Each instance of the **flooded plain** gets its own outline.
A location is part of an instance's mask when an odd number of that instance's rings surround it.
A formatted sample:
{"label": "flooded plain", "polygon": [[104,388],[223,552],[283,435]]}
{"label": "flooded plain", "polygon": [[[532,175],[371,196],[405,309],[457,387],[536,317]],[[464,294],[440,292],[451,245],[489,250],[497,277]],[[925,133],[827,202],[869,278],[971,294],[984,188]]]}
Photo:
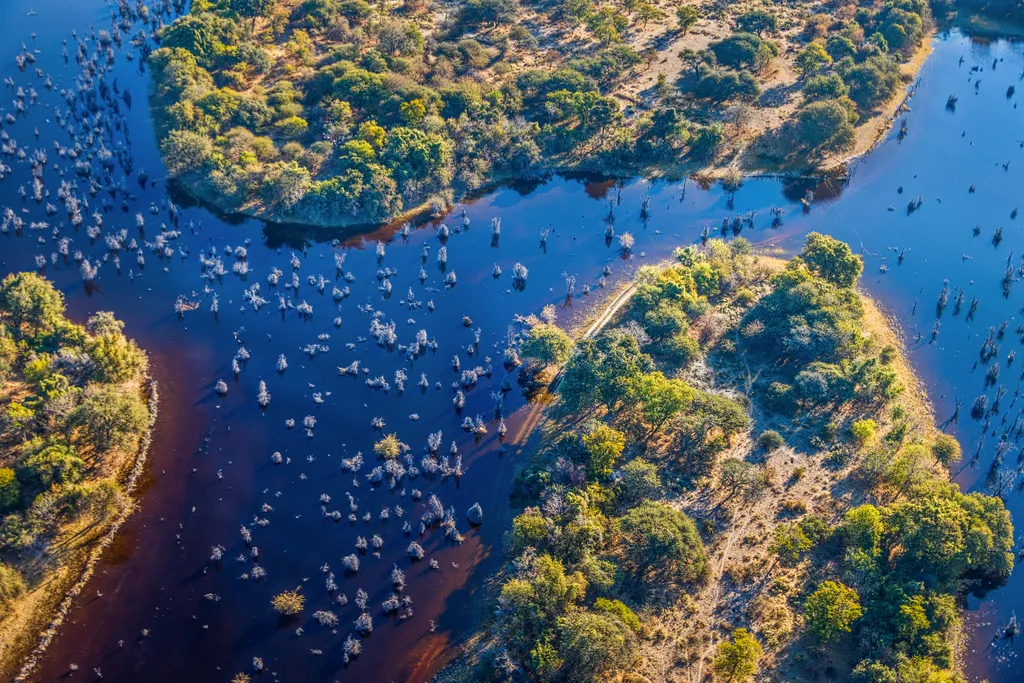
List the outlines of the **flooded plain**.
{"label": "flooded plain", "polygon": [[[405,232],[397,225],[364,232],[317,230],[219,218],[199,206],[172,209],[145,101],[147,81],[138,49],[125,39],[110,69],[94,78],[133,96],[119,105],[124,124],[103,143],[130,149],[132,173],[112,172],[129,187],[104,204],[53,143],[72,148],[77,140],[57,120],[70,109],[61,89],[76,90],[81,66],[61,56],[64,40],[74,56],[74,29],[93,52],[116,6],[102,1],[37,0],[32,7],[4,3],[0,11],[5,46],[0,74],[39,96],[2,129],[26,151],[47,150],[43,186],[55,198],[61,180],[73,181],[88,209],[76,228],[61,209],[53,216],[18,187],[32,188],[29,162],[5,154],[0,206],[12,208],[24,227],[0,235],[2,273],[40,268],[65,293],[73,318],[111,309],[126,322],[126,332],[150,352],[161,395],[160,414],[138,512],[128,521],[32,678],[41,681],[63,680],[72,664],[109,680],[221,682],[260,659],[273,680],[427,680],[453,653],[453,644],[472,627],[511,516],[507,501],[529,405],[516,371],[503,362],[518,317],[555,305],[561,325],[578,324],[641,265],[669,257],[673,249],[719,233],[724,219],[754,211],[753,227],[741,233],[756,244],[795,251],[811,229],[848,241],[866,260],[862,285],[901,322],[913,363],[930,389],[941,422],[963,406],[950,429],[966,452],[956,480],[964,487],[1001,492],[1016,519],[1022,519],[1019,443],[1005,434],[1017,421],[1018,368],[1006,356],[1020,345],[1022,235],[1016,210],[1024,177],[1024,126],[1009,86],[1020,83],[1024,62],[1020,44],[940,34],[921,75],[903,136],[894,132],[839,185],[749,178],[733,198],[692,181],[647,183],[563,178],[501,189],[456,206],[451,214]],[[1005,588],[969,599],[969,680],[1020,681],[1022,667],[1010,644],[991,640],[1024,598],[1019,570]],[[409,448],[401,471],[375,473],[374,442],[392,432]],[[270,606],[271,596],[299,585],[307,600],[303,617],[280,619]],[[353,631],[364,593],[374,629],[347,665],[343,643]],[[996,385],[986,388],[987,364],[974,363],[991,327],[998,338],[1002,371]],[[994,401],[1001,385],[1003,410],[988,425],[970,418],[970,406],[982,392]],[[405,572],[408,603],[385,615],[395,566]],[[464,541],[423,520],[433,496]],[[80,262],[58,254],[60,237],[99,270],[84,281]],[[636,236],[631,256],[605,237],[609,211],[617,233]],[[22,42],[35,59],[21,71],[14,59]],[[466,512],[476,502],[483,509],[483,525],[470,526]],[[524,288],[512,286],[516,263],[529,271]],[[333,611],[340,623],[320,625],[312,614]],[[136,249],[105,240],[123,230]],[[95,210],[103,217],[98,236],[87,234]],[[438,442],[437,473],[423,459]],[[415,563],[406,552],[414,540],[425,552]],[[782,209],[782,226],[770,228],[772,206]],[[816,195],[807,211],[799,201],[810,187]],[[102,164],[93,139],[89,163]],[[944,286],[950,304],[936,311]]]}

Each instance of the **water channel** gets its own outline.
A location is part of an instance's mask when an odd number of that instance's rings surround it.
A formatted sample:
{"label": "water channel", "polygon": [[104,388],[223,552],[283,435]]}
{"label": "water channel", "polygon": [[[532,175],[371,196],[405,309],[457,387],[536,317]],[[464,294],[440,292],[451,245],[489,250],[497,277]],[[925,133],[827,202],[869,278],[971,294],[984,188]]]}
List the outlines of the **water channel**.
{"label": "water channel", "polygon": [[[73,318],[111,309],[127,323],[125,331],[150,352],[161,395],[160,413],[139,510],[124,527],[32,678],[43,681],[63,679],[72,663],[112,680],[221,682],[259,656],[275,680],[427,680],[446,660],[475,618],[487,578],[498,564],[526,399],[502,359],[510,324],[553,303],[563,324],[580,320],[641,265],[667,258],[675,247],[698,241],[706,224],[716,232],[724,217],[755,210],[755,224],[743,235],[761,245],[797,250],[806,231],[821,230],[849,242],[866,260],[862,285],[901,322],[914,364],[929,387],[940,421],[965,402],[955,431],[969,460],[956,478],[963,487],[983,490],[997,480],[1016,519],[1024,519],[1014,447],[998,477],[989,474],[1000,430],[984,435],[968,408],[984,387],[985,367],[973,368],[988,329],[1007,322],[1000,358],[1019,345],[1020,283],[1003,292],[1004,271],[1021,265],[1024,241],[1015,211],[1024,185],[1024,125],[1008,86],[1021,82],[1024,54],[1015,42],[972,39],[954,32],[936,36],[900,140],[894,132],[854,170],[849,183],[817,187],[809,212],[799,205],[807,184],[752,178],[730,200],[719,188],[679,182],[616,182],[557,177],[531,186],[504,188],[456,206],[451,214],[401,235],[398,225],[365,232],[303,229],[219,218],[199,206],[182,208],[169,258],[143,248],[145,267],[123,252],[119,270],[104,244],[63,222],[59,232],[87,257],[103,259],[97,278],[85,284],[75,262],[49,262],[42,270],[65,294]],[[29,149],[73,142],[54,122],[60,88],[74,88],[79,65],[61,59],[61,42],[109,25],[112,4],[99,0],[39,0],[0,5],[0,31],[4,37],[0,76],[40,91],[39,103],[3,129]],[[132,206],[104,214],[104,233],[125,228],[141,243],[174,226],[166,209],[167,189],[145,101],[147,78],[128,43],[105,78],[135,96],[126,117],[135,169]],[[995,631],[1024,600],[1019,571],[1004,588],[969,600],[969,680],[1020,681],[1023,670],[1010,645],[990,646]],[[464,471],[462,477],[425,476],[372,486],[374,417],[411,447],[416,467],[429,434],[443,432],[442,454],[454,443]],[[0,205],[15,208],[26,224],[21,236],[0,235],[0,271],[30,270],[56,249],[49,229],[27,227],[31,221],[61,222],[17,190],[31,181],[27,164],[7,158],[12,170],[0,184]],[[436,530],[419,535],[418,522],[431,493],[453,510],[466,541],[454,545]],[[366,591],[375,627],[360,656],[345,666],[340,647],[358,614],[357,589]],[[980,301],[972,320],[947,308],[932,342],[937,300],[945,282]],[[389,618],[380,612],[395,564],[406,572],[412,608]],[[281,620],[269,607],[272,595],[298,585],[307,597],[306,617]],[[637,243],[628,259],[604,240],[609,201],[615,201],[615,231],[633,233]],[[488,369],[466,393],[461,413],[453,406],[456,354],[463,369]],[[362,554],[358,573],[345,574],[340,558],[355,552],[356,538],[381,538],[380,556]],[[369,334],[372,317],[395,322],[396,348],[380,347]],[[199,252],[221,256],[229,274],[205,280]],[[252,579],[254,564],[238,530],[249,526],[266,578]],[[510,382],[502,410],[509,434],[501,446],[495,416],[496,394]],[[245,246],[250,273],[244,277],[230,272],[236,258],[224,250]],[[309,614],[334,609],[342,623],[334,630],[315,624]],[[1008,404],[1020,381],[1004,359],[1002,379]],[[480,416],[488,430],[480,439],[462,429],[463,418]],[[511,271],[516,262],[530,270],[524,291],[512,288]],[[37,61],[20,72],[13,59],[23,41]],[[257,309],[242,294],[258,282],[269,304]],[[485,524],[470,529],[464,511],[479,501]],[[426,560],[411,564],[405,550],[412,539],[424,546]],[[438,347],[410,357],[421,329]],[[172,306],[182,296],[200,306],[179,318]],[[360,452],[367,463],[355,474],[341,466]],[[261,379],[273,398],[264,411],[256,402]],[[242,345],[250,353],[237,376],[230,366]],[[783,226],[769,229],[771,206],[783,208]],[[356,361],[369,372],[352,377],[337,372]],[[44,180],[54,194],[59,177],[51,161]],[[33,72],[39,66],[57,86],[48,92]],[[381,269],[390,269],[391,296],[381,291]],[[387,393],[365,382],[380,375],[392,386]],[[639,207],[647,194],[652,197],[650,217],[642,221]],[[326,565],[339,586],[332,596],[325,588]],[[575,296],[567,301],[564,276],[576,277]],[[272,267],[284,272],[276,289],[266,282]],[[211,547],[225,546],[224,562],[210,562]],[[501,218],[501,239],[493,241],[490,221]],[[155,182],[136,185],[138,170],[145,169]],[[436,233],[441,222],[452,230],[445,244]],[[405,391],[396,387],[397,369],[408,375]],[[436,261],[441,245],[448,253],[446,271]],[[341,522],[324,517],[322,509],[342,511]],[[229,384],[223,399],[213,389],[218,379]],[[331,296],[334,287],[350,289],[339,303]],[[303,318],[296,308],[304,300],[314,311]],[[310,437],[302,424],[307,415],[316,419]],[[289,360],[285,372],[275,370],[281,353]],[[347,521],[351,493],[358,520]],[[136,234],[136,211],[144,215],[142,234]],[[921,207],[909,213],[906,204],[919,196]],[[959,97],[954,110],[945,107],[950,93]],[[278,295],[293,306],[280,312]],[[219,313],[208,310],[216,293]]]}

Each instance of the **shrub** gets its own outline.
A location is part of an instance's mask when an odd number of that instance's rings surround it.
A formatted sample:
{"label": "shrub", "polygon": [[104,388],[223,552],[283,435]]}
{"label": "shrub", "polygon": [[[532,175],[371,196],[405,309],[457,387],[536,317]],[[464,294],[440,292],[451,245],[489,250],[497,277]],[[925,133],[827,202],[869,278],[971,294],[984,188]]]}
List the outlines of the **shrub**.
{"label": "shrub", "polygon": [[740,32],[719,41],[711,43],[709,47],[719,64],[737,69],[748,68],[759,70],[765,67],[778,53],[778,47],[770,41],[762,40],[759,36],[749,33]]}
{"label": "shrub", "polygon": [[791,415],[796,410],[797,406],[796,395],[791,385],[779,382],[772,382],[767,389],[764,396],[764,404],[770,409],[784,415]]}
{"label": "shrub", "polygon": [[816,75],[806,80],[802,88],[805,96],[810,101],[837,99],[843,97],[849,94],[849,88],[838,73],[829,73]]}
{"label": "shrub", "polygon": [[304,607],[305,598],[296,590],[285,591],[275,596],[272,600],[272,606],[278,612],[284,615],[295,615],[301,613]]}
{"label": "shrub", "polygon": [[689,325],[685,312],[678,307],[667,301],[662,301],[644,314],[644,328],[653,339],[658,340],[675,335],[688,329]]}
{"label": "shrub", "polygon": [[709,161],[715,158],[725,140],[725,131],[723,126],[719,123],[714,123],[709,125],[697,128],[696,132],[692,139],[690,153],[693,158],[699,161]]}
{"label": "shrub", "polygon": [[856,114],[837,100],[812,101],[797,113],[798,139],[812,153],[843,151],[850,148],[854,144]]}
{"label": "shrub", "polygon": [[756,637],[744,628],[737,628],[732,631],[730,640],[724,640],[719,644],[713,666],[715,673],[724,680],[733,683],[741,683],[755,674],[758,669],[758,663],[762,654],[762,648]]}
{"label": "shrub", "polygon": [[750,289],[746,287],[742,287],[736,291],[734,298],[734,303],[743,307],[748,307],[754,303],[755,303],[757,298],[755,293]]}
{"label": "shrub", "polygon": [[0,561],[0,606],[3,606],[11,600],[21,595],[26,588],[25,583],[20,573],[14,568]]}
{"label": "shrub", "polygon": [[606,613],[615,616],[633,631],[638,632],[642,626],[639,618],[629,607],[619,600],[611,600],[603,598],[598,598],[592,607],[596,611]]}
{"label": "shrub", "polygon": [[393,460],[397,459],[401,454],[403,449],[401,443],[395,434],[389,434],[380,439],[374,446],[374,452],[380,457],[384,459]]}
{"label": "shrub", "polygon": [[20,499],[20,485],[12,468],[0,468],[0,511],[4,511],[13,509],[18,506]]}
{"label": "shrub", "polygon": [[49,488],[53,485],[75,484],[81,481],[86,467],[84,462],[75,454],[74,449],[63,444],[53,444],[26,458],[19,468],[18,478],[36,493]]}
{"label": "shrub", "polygon": [[767,430],[762,433],[758,439],[758,445],[764,450],[770,452],[776,450],[784,445],[784,439],[776,430]]}
{"label": "shrub", "polygon": [[731,69],[717,68],[702,71],[700,79],[692,86],[692,94],[699,99],[705,99],[718,103],[733,100],[749,102],[756,100],[761,94],[760,86],[754,76],[749,71],[743,70],[738,71]]}
{"label": "shrub", "polygon": [[172,130],[161,143],[161,150],[164,162],[170,175],[175,176],[199,170],[204,167],[211,157],[213,149],[211,140],[204,135],[184,130]]}
{"label": "shrub", "polygon": [[285,137],[298,137],[305,134],[309,127],[307,121],[299,116],[289,116],[276,123],[275,126],[279,134]]}
{"label": "shrub", "polygon": [[587,463],[588,474],[592,477],[605,477],[610,476],[616,461],[621,455],[625,446],[625,438],[622,433],[604,424],[600,424],[583,436],[582,440],[588,454]]}
{"label": "shrub", "polygon": [[707,571],[708,561],[704,546],[692,521],[685,514],[662,503],[645,501],[618,520],[623,542],[623,549],[631,571],[640,578],[651,576],[682,581],[692,581],[703,577]]}
{"label": "shrub", "polygon": [[573,348],[572,339],[564,332],[555,325],[547,323],[540,323],[530,328],[529,335],[522,343],[521,352],[524,357],[533,358],[540,361],[545,366],[552,363],[560,365],[566,362],[571,356]]}
{"label": "shrub", "polygon": [[638,458],[631,461],[622,467],[621,476],[618,482],[619,494],[619,500],[626,505],[631,505],[641,500],[651,498],[656,496],[661,487],[661,482],[657,467],[653,464],[642,459]]}
{"label": "shrub", "polygon": [[862,616],[862,610],[857,592],[840,582],[825,581],[808,598],[805,605],[805,619],[809,630],[820,642],[828,642],[842,633],[851,631],[851,624]]}
{"label": "shrub", "polygon": [[938,461],[947,467],[960,460],[962,453],[961,446],[956,438],[947,434],[939,434],[936,438],[931,447],[932,453]]}
{"label": "shrub", "polygon": [[609,614],[576,610],[558,619],[558,652],[564,663],[564,670],[569,674],[567,681],[578,681],[607,680],[611,671],[631,667],[637,658],[637,640],[631,629],[619,619]]}
{"label": "shrub", "polygon": [[871,418],[867,419],[856,421],[850,426],[850,432],[853,437],[858,448],[862,448],[875,437],[878,425],[876,421]]}
{"label": "shrub", "polygon": [[830,236],[812,232],[807,235],[801,256],[810,268],[819,275],[830,282],[840,287],[852,287],[860,276],[863,269],[863,263],[860,256],[853,254],[848,245]]}
{"label": "shrub", "polygon": [[874,56],[869,58],[862,63],[851,66],[842,72],[843,78],[850,90],[850,97],[862,111],[871,111],[892,97],[898,88],[899,76],[898,67],[891,59],[885,56]]}
{"label": "shrub", "polygon": [[679,333],[656,344],[654,348],[655,352],[669,362],[680,367],[685,367],[701,356],[700,344],[697,340],[685,333]]}

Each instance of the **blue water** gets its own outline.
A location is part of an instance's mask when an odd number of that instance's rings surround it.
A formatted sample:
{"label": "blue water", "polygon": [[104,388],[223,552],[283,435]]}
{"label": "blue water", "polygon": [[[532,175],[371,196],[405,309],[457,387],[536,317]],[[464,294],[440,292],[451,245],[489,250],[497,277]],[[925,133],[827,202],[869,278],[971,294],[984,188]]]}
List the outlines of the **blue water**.
{"label": "blue water", "polygon": [[[797,250],[810,229],[848,240],[866,258],[863,285],[901,321],[913,362],[931,391],[940,421],[952,414],[957,397],[966,404],[954,430],[969,457],[978,449],[982,426],[969,418],[971,401],[984,390],[984,367],[971,369],[989,327],[1008,322],[1000,358],[1018,346],[1019,283],[1001,295],[1006,262],[1019,267],[1024,248],[1018,220],[1009,218],[1022,186],[1021,118],[1006,87],[1019,83],[1024,63],[1019,44],[977,43],[955,34],[938,38],[924,67],[902,142],[893,135],[856,168],[848,185],[819,187],[809,213],[796,202],[806,187],[772,180],[748,180],[731,206],[719,189],[679,183],[615,183],[558,178],[534,188],[500,190],[454,209],[453,214],[399,237],[397,225],[369,232],[300,230],[245,220],[226,223],[200,207],[183,209],[171,259],[146,251],[143,270],[124,252],[119,274],[109,255],[94,283],[84,284],[75,263],[49,264],[44,271],[65,293],[73,317],[112,308],[152,356],[163,401],[140,506],[79,600],[35,675],[38,680],[58,680],[76,663],[84,673],[99,667],[107,680],[224,681],[259,657],[280,680],[425,680],[446,660],[476,609],[485,581],[500,563],[500,542],[509,518],[507,499],[526,403],[515,372],[502,367],[503,348],[515,317],[555,304],[562,324],[575,323],[640,265],[658,261],[736,212],[756,211],[755,227],[743,234],[761,245]],[[0,27],[8,47],[0,75],[40,91],[40,103],[6,130],[28,148],[52,150],[52,140],[72,141],[52,124],[58,93],[47,93],[31,71],[40,66],[62,87],[72,87],[77,65],[60,60],[60,40],[110,24],[107,3],[38,0],[34,17],[25,6],[0,6]],[[144,190],[131,180],[137,199],[122,213],[119,196],[104,220],[103,235],[125,227],[137,239],[133,214],[143,212],[149,241],[171,217],[162,207],[167,192],[145,103],[146,75],[118,52],[112,76],[135,96],[128,120],[135,173],[144,168],[157,182]],[[375,416],[411,447],[417,467],[429,432],[443,431],[442,454],[454,439],[466,473],[459,479],[418,477],[395,486],[369,486]],[[1009,645],[989,648],[990,639],[1020,601],[1019,571],[1006,587],[970,602],[970,680],[1019,681],[1020,665]],[[453,507],[464,544],[445,542],[440,531],[403,533],[394,505],[400,505],[415,528],[425,505],[412,500],[413,487]],[[439,348],[415,359],[369,342],[370,306],[395,322],[399,345],[424,328]],[[35,268],[34,257],[55,251],[49,232],[26,229],[22,237],[0,236],[3,272]],[[340,647],[359,612],[353,601],[359,587],[366,591],[375,626],[359,658],[345,668]],[[252,273],[244,280],[229,273],[220,281],[202,281],[198,251],[215,247],[229,271],[235,258],[222,250],[245,244]],[[0,185],[0,206],[14,206],[26,222],[44,220],[42,207],[16,193],[29,176],[27,164],[4,160],[15,169]],[[414,612],[404,621],[381,614],[395,563],[406,571]],[[447,290],[436,262],[438,222],[460,226],[464,209],[470,225],[445,244],[458,284]],[[493,370],[467,393],[461,416],[452,406],[455,353],[464,369],[480,364]],[[268,604],[274,593],[300,585],[308,600],[303,619],[279,621]],[[999,433],[982,442],[976,464],[964,467],[957,480],[965,487],[983,489]],[[345,577],[340,558],[355,551],[355,537],[383,538],[379,560],[366,553],[356,576]],[[255,565],[234,560],[247,551],[238,532],[249,524],[267,577],[261,581],[238,579]],[[326,508],[348,514],[348,491],[373,521],[335,522],[322,518],[320,495],[330,495]],[[638,241],[628,259],[604,239],[610,201],[617,233],[632,232]],[[511,387],[503,403],[509,438],[500,453],[493,395],[507,379]],[[58,229],[90,258],[103,257],[105,246],[63,223]],[[311,320],[278,310],[277,294],[314,306]],[[934,344],[935,304],[946,278],[953,293]],[[36,64],[20,73],[12,60],[22,42],[39,50]],[[410,563],[404,550],[414,538],[441,569]],[[1006,499],[1014,513],[1021,509],[1014,450],[1005,460],[1014,481]],[[357,488],[339,461],[358,452],[366,457]],[[486,419],[489,432],[479,441],[459,427],[464,416]],[[242,301],[242,290],[257,282],[269,304],[258,311]],[[323,585],[326,563],[349,603],[337,606]],[[335,634],[309,617],[317,609],[332,609],[341,620]],[[525,292],[511,289],[511,270],[518,261],[531,271]],[[171,306],[180,294],[202,304],[179,321]],[[299,292],[286,291],[292,251],[301,260]],[[486,522],[474,531],[464,519],[473,502],[481,502]],[[252,354],[236,379],[229,366],[241,342]],[[358,378],[338,376],[337,369],[358,359],[371,372]],[[390,298],[380,292],[379,268],[397,269]],[[1018,382],[1016,368],[1002,363],[1008,406]],[[334,254],[342,252],[353,282],[336,281]],[[369,388],[364,379],[382,374],[393,386],[389,393]],[[951,314],[957,287],[965,288],[967,303],[959,317]],[[273,398],[264,412],[255,399],[262,378]],[[285,272],[277,289],[268,289],[266,277],[272,266]],[[401,395],[393,385],[396,369],[406,369],[408,387]],[[768,207],[783,208],[783,226],[771,230]],[[220,297],[220,315],[210,314],[206,284]],[[318,342],[331,348],[309,359],[300,348]],[[351,295],[336,306],[330,289],[348,285]],[[330,281],[322,295],[306,281],[310,274]],[[491,218],[501,218],[501,240],[492,247]],[[220,567],[208,559],[213,545],[226,546]],[[576,276],[575,297],[567,301],[564,275]],[[307,414],[318,421],[309,439],[300,425]],[[224,400],[212,391],[218,378],[230,385]],[[59,178],[51,166],[45,185],[54,194]],[[980,300],[973,322],[965,319],[972,296]],[[377,240],[388,243],[382,265],[374,254]],[[645,195],[652,196],[650,219],[640,218]],[[908,216],[906,205],[920,194],[924,205]],[[422,371],[432,384],[424,394],[415,386]],[[282,352],[290,365],[282,375],[273,367]],[[998,248],[990,238],[999,225],[1005,232]],[[953,93],[960,98],[953,113],[944,104]],[[392,512],[387,523],[377,518],[384,505]],[[611,271],[605,290],[599,287],[606,265]],[[274,451],[292,462],[274,466]],[[479,352],[468,353],[480,328]],[[894,250],[906,248],[901,266]]]}

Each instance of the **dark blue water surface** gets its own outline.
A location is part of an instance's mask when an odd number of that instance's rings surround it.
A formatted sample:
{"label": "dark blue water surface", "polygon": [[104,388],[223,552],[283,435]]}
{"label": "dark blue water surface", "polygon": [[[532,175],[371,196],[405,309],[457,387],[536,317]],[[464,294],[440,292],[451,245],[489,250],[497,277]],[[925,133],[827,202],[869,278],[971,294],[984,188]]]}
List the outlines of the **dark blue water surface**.
{"label": "dark blue water surface", "polygon": [[[39,103],[3,129],[24,149],[48,152],[45,183],[58,214],[17,193],[21,184],[32,194],[28,162],[4,158],[12,170],[0,184],[0,207],[10,206],[25,220],[22,235],[0,235],[3,273],[36,268],[36,255],[48,259],[42,272],[64,291],[73,317],[110,309],[127,322],[126,331],[150,352],[161,395],[160,415],[139,507],[77,603],[33,678],[58,680],[76,663],[83,674],[99,667],[106,680],[219,682],[250,667],[255,656],[280,680],[426,680],[446,661],[499,561],[500,540],[509,518],[507,500],[526,403],[515,374],[502,366],[503,353],[514,318],[556,304],[562,324],[579,320],[640,265],[664,258],[728,216],[754,210],[755,224],[744,236],[794,251],[811,229],[849,241],[865,258],[863,285],[901,321],[913,361],[932,393],[940,421],[952,414],[957,397],[966,403],[954,430],[969,459],[957,481],[979,491],[998,479],[1015,514],[1021,509],[1015,446],[1004,459],[1005,474],[992,478],[990,467],[1003,426],[998,415],[987,437],[969,416],[971,403],[984,389],[984,368],[971,369],[990,326],[1008,324],[999,357],[1009,407],[1023,362],[1007,367],[1006,354],[1019,345],[1020,284],[1003,296],[1004,271],[1021,266],[1024,244],[1014,210],[1024,176],[1021,116],[1006,88],[1020,82],[1024,58],[1014,43],[973,41],[957,33],[938,37],[923,69],[903,140],[891,136],[856,168],[849,184],[820,186],[809,213],[798,202],[807,184],[748,179],[731,205],[719,189],[679,183],[604,182],[557,178],[538,186],[500,190],[455,208],[452,214],[401,236],[397,225],[364,233],[267,226],[252,220],[225,222],[199,207],[182,209],[170,258],[143,247],[144,269],[133,252],[120,251],[120,270],[103,239],[123,229],[141,245],[174,226],[165,205],[168,194],[145,101],[147,81],[135,48],[117,49],[107,84],[132,91],[133,107],[120,106],[128,125],[104,144],[129,143],[134,162],[128,211],[117,194],[95,242],[85,231],[106,193],[98,193],[77,230],[56,198],[60,169],[71,179],[70,162],[54,153],[53,141],[73,146],[69,133],[55,126],[55,107],[67,111],[59,88],[75,88],[79,67],[60,58],[62,39],[75,51],[72,28],[95,50],[90,28],[109,28],[111,5],[100,0],[41,0],[0,6],[1,76],[39,91]],[[1021,680],[1021,667],[1009,646],[988,647],[993,635],[1022,599],[1019,571],[1006,587],[970,602],[970,679]],[[455,443],[465,473],[460,479],[423,476],[372,486],[374,417],[410,447],[418,468],[430,432],[443,431],[442,455]],[[358,659],[344,667],[341,646],[358,614],[356,590],[364,589],[375,628]],[[452,509],[465,542],[454,545],[437,529],[420,534],[419,521],[431,493]],[[413,609],[402,619],[381,613],[395,564],[405,571]],[[269,607],[272,595],[298,585],[308,600],[302,618],[280,620]],[[86,284],[74,259],[57,258],[53,229],[91,260],[102,259],[96,279]],[[461,414],[453,406],[456,354],[463,370],[479,365],[491,370],[466,392]],[[379,559],[363,554],[358,573],[346,576],[340,560],[376,533],[383,541]],[[631,259],[604,238],[609,202],[614,204],[615,232],[636,235]],[[396,348],[379,347],[370,335],[371,318],[395,323]],[[214,249],[229,274],[204,280],[199,254]],[[265,579],[252,580],[253,561],[238,529],[250,527]],[[500,453],[495,398],[507,380],[503,409],[509,434]],[[951,294],[935,342],[930,343],[939,295],[947,278]],[[414,358],[398,347],[413,344],[420,329],[438,346]],[[447,271],[438,269],[439,223],[450,226]],[[230,272],[237,259],[223,250],[245,246],[251,272],[245,277]],[[485,420],[489,432],[478,439],[460,427],[465,416]],[[524,292],[512,289],[511,271],[518,261],[530,270]],[[268,304],[256,311],[241,294],[257,282]],[[334,630],[314,622],[314,610],[333,610],[341,622]],[[485,523],[471,530],[464,515],[475,501],[483,506]],[[37,59],[21,72],[13,59],[23,41]],[[341,461],[362,452],[366,464],[355,474],[341,470]],[[405,553],[411,539],[423,545],[427,558],[413,565]],[[172,308],[179,295],[200,305],[179,319]],[[252,355],[236,377],[230,365],[241,345]],[[342,377],[337,369],[358,360],[369,373]],[[769,207],[783,208],[783,226],[770,230]],[[367,387],[366,380],[381,375],[392,385],[388,392]],[[265,411],[256,402],[260,379],[272,396]],[[390,297],[381,291],[381,269],[392,269]],[[14,91],[5,87],[1,115],[13,110]],[[299,291],[291,290],[292,254],[298,259]],[[325,589],[325,564],[339,586],[333,596]],[[958,288],[965,290],[964,311],[951,313]],[[57,88],[48,93],[34,68],[51,76]],[[501,239],[494,245],[489,221],[501,218]],[[575,298],[566,301],[566,275],[576,277]],[[210,562],[212,546],[225,546],[223,563]],[[640,219],[643,196],[652,196],[649,220]],[[284,273],[275,289],[266,280],[275,266]],[[336,304],[331,290],[348,286],[350,296]],[[395,371],[408,374],[406,391],[396,389]],[[143,188],[136,179],[143,168],[156,182]],[[358,521],[350,524],[348,492],[355,499]],[[307,415],[317,420],[310,438],[301,425]],[[222,378],[230,389],[222,400],[213,389]],[[323,517],[322,508],[343,513],[339,523]],[[345,254],[344,278],[335,269],[336,254]],[[974,296],[980,300],[973,321],[965,317]],[[307,319],[294,308],[305,301],[314,309]],[[311,356],[302,349],[314,343],[330,347]],[[907,203],[920,195],[923,205],[908,215]],[[290,365],[282,374],[274,368],[281,353]],[[457,273],[456,286],[445,288],[445,272]],[[421,372],[430,380],[426,392],[416,387]],[[954,112],[945,107],[950,93],[959,96]],[[1003,226],[1003,241],[995,247],[992,233]],[[308,277],[328,281],[322,294]],[[382,261],[376,255],[377,241],[387,243]],[[281,313],[279,295],[294,306]],[[215,293],[220,314],[209,311]],[[146,219],[140,235],[136,211]]]}

